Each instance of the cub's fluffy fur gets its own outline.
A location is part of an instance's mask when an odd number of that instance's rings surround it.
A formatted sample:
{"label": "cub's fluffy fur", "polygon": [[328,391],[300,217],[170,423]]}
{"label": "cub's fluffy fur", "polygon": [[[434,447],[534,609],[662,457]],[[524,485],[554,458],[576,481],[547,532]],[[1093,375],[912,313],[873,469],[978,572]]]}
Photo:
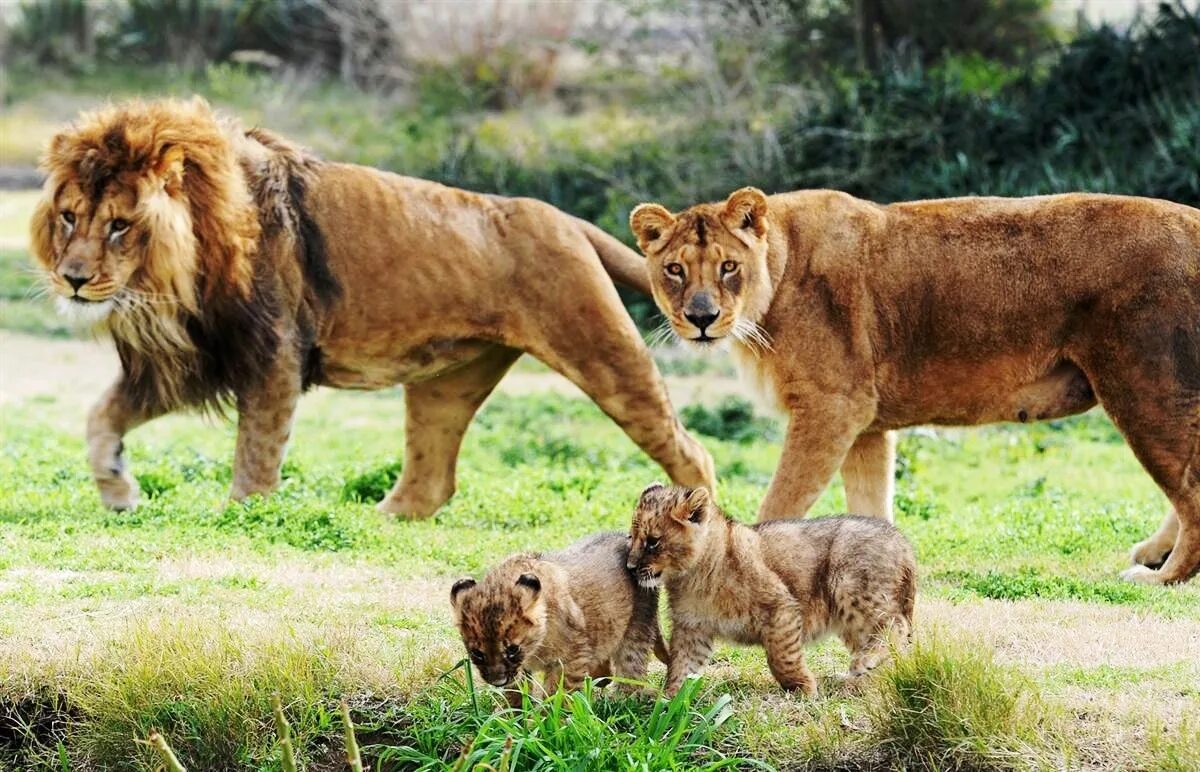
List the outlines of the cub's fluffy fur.
{"label": "cub's fluffy fur", "polygon": [[879,519],[847,516],[814,520],[778,520],[751,526],[741,525],[723,515],[705,489],[668,488],[656,483],[642,492],[633,521],[628,566],[643,587],[667,586],[672,626],[667,693],[677,692],[686,676],[707,663],[715,637],[764,646],[770,670],[784,689],[815,693],[815,679],[805,664],[802,646],[830,632],[839,635],[851,652],[850,678],[858,678],[876,666],[887,655],[889,630],[905,641],[911,631],[916,569],[911,545],[894,527]]}
{"label": "cub's fluffy fur", "polygon": [[[455,619],[470,657],[485,681],[498,687],[510,686],[520,675],[542,670],[546,694],[557,690],[560,680],[566,689],[577,688],[585,676],[616,676],[639,679],[645,676],[648,652],[653,648],[663,662],[667,659],[657,621],[658,590],[640,588],[626,569],[628,542],[623,534],[609,532],[589,536],[555,553],[513,555],[489,572],[480,583],[470,578],[459,579],[452,587],[451,598]],[[510,704],[519,704],[519,692],[509,691]]]}

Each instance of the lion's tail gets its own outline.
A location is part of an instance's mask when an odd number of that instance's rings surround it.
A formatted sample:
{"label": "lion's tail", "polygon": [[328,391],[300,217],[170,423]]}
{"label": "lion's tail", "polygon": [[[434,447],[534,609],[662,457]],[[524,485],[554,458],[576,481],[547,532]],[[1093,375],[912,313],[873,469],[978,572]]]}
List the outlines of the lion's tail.
{"label": "lion's tail", "polygon": [[602,264],[609,275],[615,282],[648,295],[652,294],[645,259],[617,239],[593,224],[579,218],[573,218],[580,226],[583,233],[596,251]]}

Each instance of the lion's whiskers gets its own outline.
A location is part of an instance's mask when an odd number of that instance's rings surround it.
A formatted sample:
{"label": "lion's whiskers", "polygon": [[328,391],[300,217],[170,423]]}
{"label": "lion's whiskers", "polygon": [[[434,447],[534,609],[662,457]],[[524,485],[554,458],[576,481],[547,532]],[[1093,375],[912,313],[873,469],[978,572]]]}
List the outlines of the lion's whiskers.
{"label": "lion's whiskers", "polygon": [[744,345],[757,357],[767,352],[773,351],[773,343],[769,334],[759,324],[744,318],[739,318],[732,327],[730,332],[733,337]]}

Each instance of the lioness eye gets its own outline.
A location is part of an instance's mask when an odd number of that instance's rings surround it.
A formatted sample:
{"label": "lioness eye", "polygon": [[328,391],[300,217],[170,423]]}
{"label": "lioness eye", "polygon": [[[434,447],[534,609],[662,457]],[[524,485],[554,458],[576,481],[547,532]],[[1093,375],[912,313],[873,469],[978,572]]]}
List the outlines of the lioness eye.
{"label": "lioness eye", "polygon": [[506,648],[505,657],[510,661],[516,661],[520,654],[520,648],[516,645],[510,645]]}
{"label": "lioness eye", "polygon": [[69,225],[74,225],[75,221],[75,216],[72,212],[68,211],[64,211],[60,214],[63,221]]}
{"label": "lioness eye", "polygon": [[721,264],[721,268],[722,274],[729,274],[733,272],[738,268],[737,263],[728,259]]}
{"label": "lioness eye", "polygon": [[113,235],[122,233],[129,228],[129,224],[127,221],[118,218],[111,221],[110,224],[110,231]]}
{"label": "lioness eye", "polygon": [[681,276],[684,272],[682,264],[676,263],[669,263],[666,268],[668,274],[675,276]]}

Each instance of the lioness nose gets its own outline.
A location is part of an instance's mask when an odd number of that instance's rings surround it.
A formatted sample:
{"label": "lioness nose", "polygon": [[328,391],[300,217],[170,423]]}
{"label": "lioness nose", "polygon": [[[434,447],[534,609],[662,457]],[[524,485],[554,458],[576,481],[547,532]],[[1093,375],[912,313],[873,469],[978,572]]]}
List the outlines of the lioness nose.
{"label": "lioness nose", "polygon": [[90,280],[91,276],[81,276],[76,274],[64,272],[61,275],[71,286],[76,291]]}
{"label": "lioness nose", "polygon": [[720,313],[719,310],[715,310],[699,313],[685,313],[685,317],[698,328],[703,331],[717,319]]}

